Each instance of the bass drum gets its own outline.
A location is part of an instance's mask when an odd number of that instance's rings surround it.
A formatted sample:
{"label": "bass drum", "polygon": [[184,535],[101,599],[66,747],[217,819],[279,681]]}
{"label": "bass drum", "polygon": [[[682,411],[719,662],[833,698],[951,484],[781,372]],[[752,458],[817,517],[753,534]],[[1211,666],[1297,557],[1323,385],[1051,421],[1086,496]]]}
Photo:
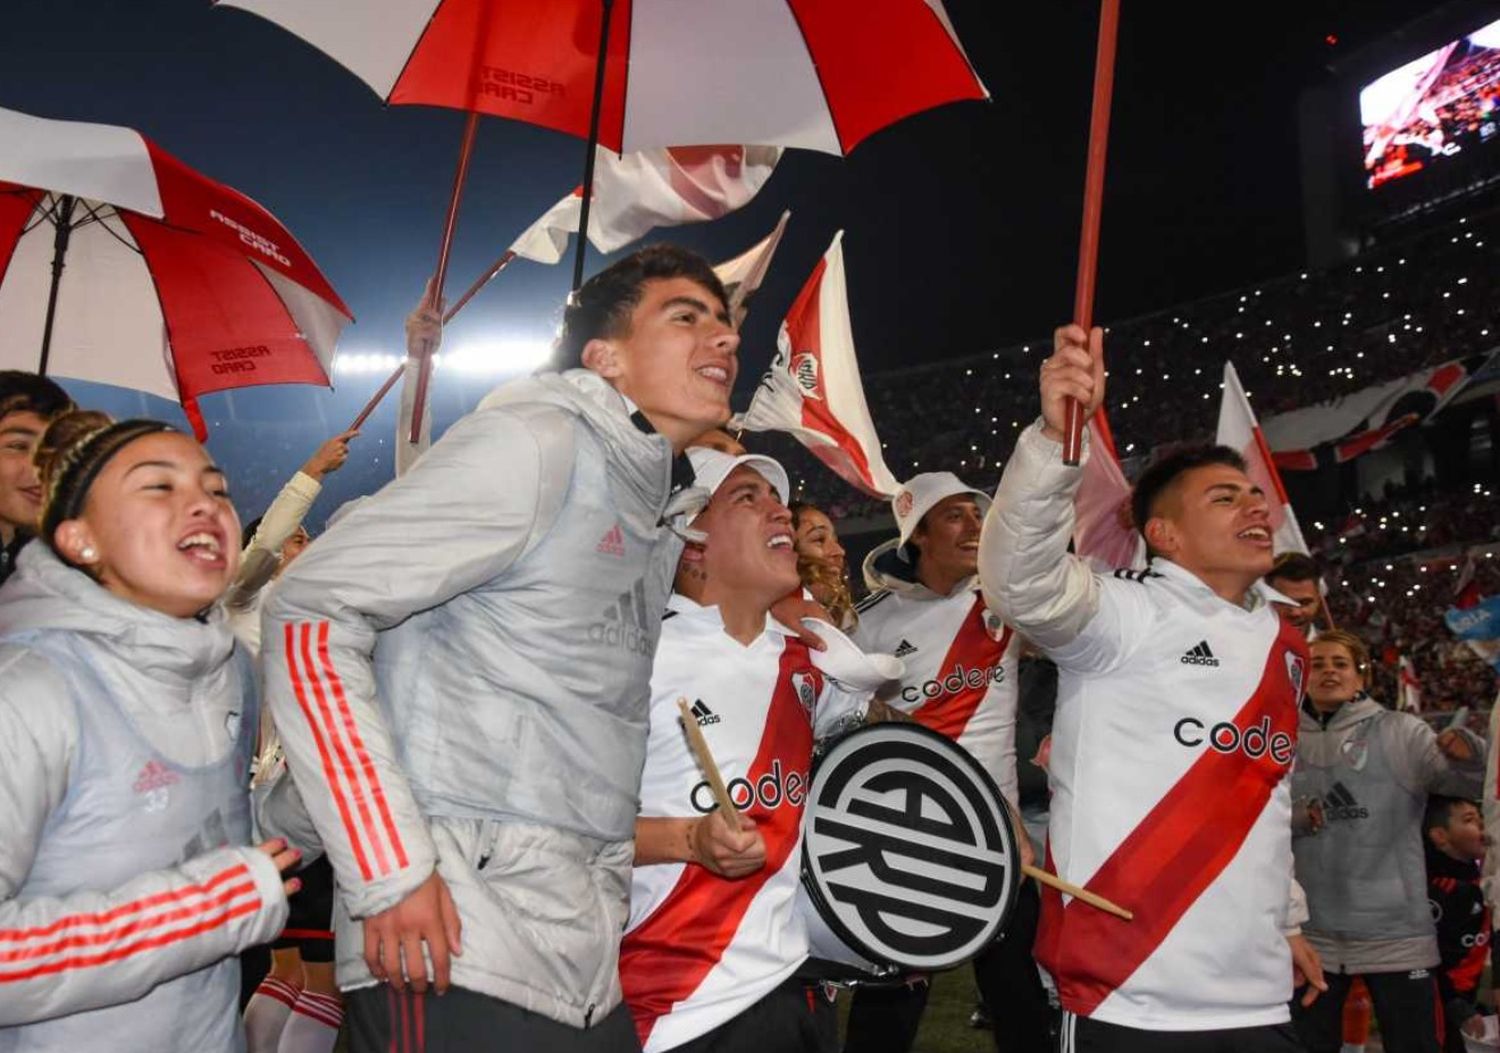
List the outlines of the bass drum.
{"label": "bass drum", "polygon": [[905,973],[947,970],[970,960],[998,937],[1011,913],[1020,884],[1020,856],[1005,804],[995,783],[971,755],[941,735],[911,723],[884,723],[861,728],[832,743],[814,766],[803,819],[802,886],[814,958],[836,964],[829,973],[854,982],[880,982]]}

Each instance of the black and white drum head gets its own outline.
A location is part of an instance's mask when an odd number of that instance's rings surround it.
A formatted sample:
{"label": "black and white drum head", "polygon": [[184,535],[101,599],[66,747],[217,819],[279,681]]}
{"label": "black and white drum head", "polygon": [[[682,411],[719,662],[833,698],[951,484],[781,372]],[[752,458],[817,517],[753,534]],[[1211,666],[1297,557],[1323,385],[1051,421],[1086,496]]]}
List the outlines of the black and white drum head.
{"label": "black and white drum head", "polygon": [[862,959],[911,971],[950,969],[975,956],[997,937],[1012,909],[1021,876],[1019,854],[1000,793],[991,778],[967,752],[939,734],[911,723],[886,723],[858,729],[832,745],[814,769],[804,817],[803,882],[816,911],[831,931]]}

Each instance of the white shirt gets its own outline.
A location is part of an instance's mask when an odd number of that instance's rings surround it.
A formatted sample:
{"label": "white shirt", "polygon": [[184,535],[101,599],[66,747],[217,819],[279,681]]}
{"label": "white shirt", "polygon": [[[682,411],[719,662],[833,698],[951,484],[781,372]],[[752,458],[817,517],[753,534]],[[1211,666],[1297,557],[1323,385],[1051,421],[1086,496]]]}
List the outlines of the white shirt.
{"label": "white shirt", "polygon": [[795,907],[800,881],[801,821],[809,780],[813,740],[865,706],[870,695],[845,689],[816,668],[805,646],[769,618],[764,632],[746,647],[726,634],[719,611],[674,594],[662,630],[652,677],[651,724],[641,790],[642,817],[700,817],[715,805],[680,725],[678,698],[687,699],[732,796],[764,837],[768,856],[765,868],[747,877],[728,881],[695,864],[674,863],[639,866],[633,871],[630,916],[620,955],[621,981],[646,1053],[674,1048],[720,1026],[754,1004],[794,972],[810,952],[805,925]]}

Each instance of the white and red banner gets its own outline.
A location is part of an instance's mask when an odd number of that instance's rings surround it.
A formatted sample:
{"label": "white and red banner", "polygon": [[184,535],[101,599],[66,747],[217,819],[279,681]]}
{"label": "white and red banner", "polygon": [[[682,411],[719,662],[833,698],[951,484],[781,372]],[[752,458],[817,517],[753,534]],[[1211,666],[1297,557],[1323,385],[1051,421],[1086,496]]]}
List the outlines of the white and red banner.
{"label": "white and red banner", "polygon": [[1397,709],[1415,714],[1421,714],[1421,686],[1412,661],[1406,654],[1401,654],[1398,659],[1399,673],[1399,699]]}
{"label": "white and red banner", "polygon": [[1269,417],[1264,421],[1264,435],[1278,466],[1286,470],[1315,470],[1321,466],[1346,462],[1385,445],[1397,432],[1427,420],[1449,403],[1475,376],[1500,359],[1500,350],[1446,362],[1336,399]]}
{"label": "white and red banner", "polygon": [[779,333],[777,354],[755,394],[748,410],[738,419],[738,426],[751,431],[783,431],[792,435],[849,484],[873,496],[889,498],[901,487],[884,462],[880,444],[863,392],[847,302],[841,230],[788,312]]}
{"label": "white and red banner", "polygon": [[1144,539],[1136,529],[1131,516],[1131,486],[1124,476],[1107,418],[1102,406],[1087,423],[1089,438],[1089,453],[1083,465],[1081,483],[1075,498],[1074,546],[1076,554],[1088,560],[1097,571],[1105,572],[1120,568],[1145,568],[1147,561]]}
{"label": "white and red banner", "polygon": [[[722,145],[649,150],[619,155],[603,147],[597,148],[594,178],[594,198],[590,212],[589,240],[599,251],[610,254],[661,226],[674,226],[716,219],[748,204],[770,176],[782,153],[780,147]],[[580,185],[546,212],[510,246],[513,254],[544,264],[558,264],[566,252],[568,241],[579,228],[583,191]]]}
{"label": "white and red banner", "polygon": [[740,327],[748,313],[749,302],[764,280],[790,217],[790,211],[785,211],[772,232],[744,253],[714,267],[715,273],[722,283],[729,298],[729,310],[735,328]]}
{"label": "white and red banner", "polygon": [[1267,499],[1273,533],[1274,552],[1297,551],[1305,554],[1309,551],[1278,473],[1276,464],[1232,363],[1226,361],[1220,410],[1215,442],[1240,452],[1247,462],[1247,474],[1264,492]]}

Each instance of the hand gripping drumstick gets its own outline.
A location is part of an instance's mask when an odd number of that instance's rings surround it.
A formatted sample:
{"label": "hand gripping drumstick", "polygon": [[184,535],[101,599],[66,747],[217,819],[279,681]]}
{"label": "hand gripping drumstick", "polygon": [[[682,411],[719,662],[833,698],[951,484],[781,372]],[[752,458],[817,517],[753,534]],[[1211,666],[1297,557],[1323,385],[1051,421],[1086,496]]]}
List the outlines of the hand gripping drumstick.
{"label": "hand gripping drumstick", "polygon": [[1036,866],[1027,864],[1022,866],[1023,873],[1033,878],[1042,884],[1047,885],[1071,896],[1089,905],[1128,921],[1133,919],[1133,913],[1098,895],[1064,880],[1053,874]]}
{"label": "hand gripping drumstick", "polygon": [[726,822],[732,831],[739,832],[741,828],[739,813],[727,789],[707,743],[686,699],[680,696],[678,703],[682,723],[692,752],[711,789]]}

